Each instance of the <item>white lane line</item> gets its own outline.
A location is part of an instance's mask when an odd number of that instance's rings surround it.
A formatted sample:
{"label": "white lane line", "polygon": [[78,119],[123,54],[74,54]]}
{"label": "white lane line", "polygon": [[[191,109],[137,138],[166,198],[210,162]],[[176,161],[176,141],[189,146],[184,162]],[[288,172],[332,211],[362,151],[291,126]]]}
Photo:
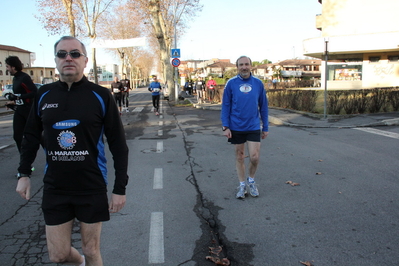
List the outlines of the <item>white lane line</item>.
{"label": "white lane line", "polygon": [[1,146],[0,149],[1,150],[10,146],[11,145],[3,145],[5,146]]}
{"label": "white lane line", "polygon": [[163,134],[163,130],[158,130],[158,136],[162,136]]}
{"label": "white lane line", "polygon": [[163,169],[161,168],[155,168],[154,171],[154,176],[153,189],[163,189]]}
{"label": "white lane line", "polygon": [[157,144],[156,153],[162,153],[163,151],[163,141],[157,141]]}
{"label": "white lane line", "polygon": [[145,107],[137,107],[133,109],[132,112],[137,112],[137,113],[141,112],[144,108]]}
{"label": "white lane line", "polygon": [[160,120],[159,122],[159,126],[163,126],[163,120]]}
{"label": "white lane line", "polygon": [[384,136],[396,139],[399,139],[399,134],[397,133],[385,131],[372,128],[368,128],[366,127],[364,128],[353,128],[355,129],[366,132],[370,133]]}
{"label": "white lane line", "polygon": [[166,262],[165,261],[164,256],[164,239],[163,230],[164,232],[163,225],[163,212],[154,212],[152,213],[151,214],[150,233],[149,252],[149,264],[162,263]]}

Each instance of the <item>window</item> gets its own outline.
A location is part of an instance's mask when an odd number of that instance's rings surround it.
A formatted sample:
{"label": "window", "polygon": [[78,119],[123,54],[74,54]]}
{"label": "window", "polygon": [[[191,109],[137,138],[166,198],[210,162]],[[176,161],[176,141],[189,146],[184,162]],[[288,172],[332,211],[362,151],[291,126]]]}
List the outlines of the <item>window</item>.
{"label": "window", "polygon": [[1,69],[0,71],[0,75],[3,75],[3,71]]}
{"label": "window", "polygon": [[353,63],[343,64],[342,63],[338,64],[331,63],[327,65],[328,69],[328,80],[341,81],[357,81],[362,80],[362,64]]}
{"label": "window", "polygon": [[399,60],[399,55],[395,55],[393,56],[388,56],[388,60],[391,62],[398,62]]}
{"label": "window", "polygon": [[0,60],[0,67],[2,67],[2,62]]}
{"label": "window", "polygon": [[379,62],[380,58],[379,56],[371,56],[373,57],[369,57],[369,61],[372,62]]}
{"label": "window", "polygon": [[34,72],[33,74],[33,70],[30,70],[30,75],[33,76]]}

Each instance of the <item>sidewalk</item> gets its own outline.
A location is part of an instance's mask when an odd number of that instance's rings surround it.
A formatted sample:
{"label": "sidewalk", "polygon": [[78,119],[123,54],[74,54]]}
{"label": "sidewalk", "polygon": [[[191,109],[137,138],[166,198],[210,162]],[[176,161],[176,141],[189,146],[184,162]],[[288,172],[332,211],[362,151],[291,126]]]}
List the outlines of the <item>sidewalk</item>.
{"label": "sidewalk", "polygon": [[[338,115],[327,115],[327,119],[324,119],[324,114],[316,114],[280,108],[274,107],[269,107],[269,120],[272,124],[277,125],[296,127],[321,128],[342,128],[365,127],[388,126],[399,126],[399,112],[369,114],[349,115],[342,116]],[[186,98],[192,103],[195,108],[211,110],[221,110],[221,104],[201,103],[200,105],[195,98]]]}

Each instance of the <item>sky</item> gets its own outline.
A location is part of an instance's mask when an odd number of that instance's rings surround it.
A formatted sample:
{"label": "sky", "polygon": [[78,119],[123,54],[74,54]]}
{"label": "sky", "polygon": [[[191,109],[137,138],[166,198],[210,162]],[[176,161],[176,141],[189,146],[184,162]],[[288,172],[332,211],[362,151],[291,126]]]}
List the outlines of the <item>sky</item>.
{"label": "sky", "polygon": [[[240,55],[248,56],[254,61],[261,61],[265,59],[275,62],[293,58],[303,58],[302,45],[303,40],[321,36],[321,32],[316,29],[316,15],[321,13],[321,4],[316,0],[220,0],[199,0],[203,6],[202,12],[191,18],[185,33],[177,36],[177,45],[181,52],[181,60],[193,59],[198,60],[205,60],[214,58],[229,59],[233,64]],[[36,59],[33,66],[42,67],[44,63],[46,67],[55,67],[53,52],[53,45],[62,36],[49,36],[46,31],[35,16],[38,12],[35,0],[21,0],[17,1],[2,1],[2,17],[3,25],[0,36],[0,44],[13,46],[36,53]],[[104,49],[97,49],[97,64],[120,63],[119,59]]]}

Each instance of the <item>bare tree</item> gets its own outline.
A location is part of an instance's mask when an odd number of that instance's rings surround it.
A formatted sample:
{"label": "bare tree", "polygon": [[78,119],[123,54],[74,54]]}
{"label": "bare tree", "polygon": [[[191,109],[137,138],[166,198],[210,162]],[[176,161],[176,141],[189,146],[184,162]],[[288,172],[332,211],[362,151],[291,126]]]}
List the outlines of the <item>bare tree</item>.
{"label": "bare tree", "polygon": [[[97,35],[96,30],[97,23],[99,19],[106,11],[115,0],[64,0],[60,1],[54,0],[36,0],[42,17],[38,19],[43,23],[46,30],[52,35],[59,34],[66,31],[66,27],[68,26],[71,36],[76,36],[81,33],[94,41]],[[92,55],[94,78],[95,83],[98,83],[97,73],[96,54],[95,48],[92,48]],[[82,30],[86,27],[86,31]]]}
{"label": "bare tree", "polygon": [[130,9],[139,10],[144,22],[151,25],[151,32],[150,37],[155,38],[157,42],[160,61],[164,78],[167,85],[171,101],[176,99],[173,83],[173,68],[170,61],[171,50],[174,38],[174,33],[177,32],[182,33],[188,22],[186,18],[191,18],[203,7],[199,4],[199,0],[129,0]]}

